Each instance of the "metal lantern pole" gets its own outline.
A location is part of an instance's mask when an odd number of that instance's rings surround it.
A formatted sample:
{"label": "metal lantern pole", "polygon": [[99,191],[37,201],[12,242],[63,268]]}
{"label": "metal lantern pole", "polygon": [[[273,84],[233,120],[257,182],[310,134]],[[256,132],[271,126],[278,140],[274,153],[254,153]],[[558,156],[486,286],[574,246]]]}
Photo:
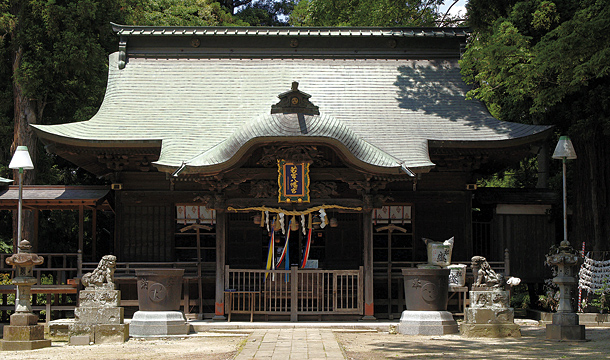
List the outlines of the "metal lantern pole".
{"label": "metal lantern pole", "polygon": [[555,159],[562,159],[563,183],[563,216],[564,238],[565,245],[569,244],[567,235],[568,231],[567,224],[567,196],[566,163],[568,159],[576,159],[577,157],[574,148],[570,139],[568,136],[561,136],[558,142],[554,152],[552,156]]}
{"label": "metal lantern pole", "polygon": [[567,218],[567,196],[566,175],[566,161],[567,161],[566,157],[562,157],[563,177],[563,218],[564,238],[564,242],[568,242]]}
{"label": "metal lantern pole", "polygon": [[17,246],[21,243],[22,233],[22,215],[23,193],[23,178],[24,170],[29,170],[34,169],[34,167],[27,148],[26,146],[18,146],[13,156],[9,165],[10,169],[19,170],[19,184],[18,207],[18,229],[17,240],[14,245],[14,249],[17,249]]}
{"label": "metal lantern pole", "polygon": [[15,244],[20,244],[22,236],[22,213],[23,191],[23,177],[24,169],[20,167],[18,171],[19,171],[19,185],[18,206],[18,226],[17,243]]}

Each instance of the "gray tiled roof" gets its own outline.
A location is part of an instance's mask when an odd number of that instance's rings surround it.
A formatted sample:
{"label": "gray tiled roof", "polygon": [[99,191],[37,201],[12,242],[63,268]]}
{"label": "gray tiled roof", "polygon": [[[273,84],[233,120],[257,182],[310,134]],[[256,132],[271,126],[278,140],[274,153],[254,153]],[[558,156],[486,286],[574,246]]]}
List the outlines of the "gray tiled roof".
{"label": "gray tiled roof", "polygon": [[368,27],[268,27],[174,27],[136,26],[130,26],[113,24],[114,31],[119,35],[138,36],[195,36],[199,35],[210,36],[289,36],[346,36],[401,37],[465,37],[469,34],[466,28],[444,28],[432,27],[404,28]]}
{"label": "gray tiled roof", "polygon": [[[278,101],[277,95],[290,89],[292,81],[299,81],[299,89],[311,95],[311,102],[319,107],[321,115],[307,121],[327,126],[315,136],[332,136],[332,128],[343,129],[337,136],[350,136],[355,141],[346,146],[358,160],[382,168],[404,164],[410,168],[423,170],[433,166],[428,151],[428,141],[484,143],[509,141],[527,138],[548,130],[546,126],[533,126],[499,121],[491,116],[480,102],[465,99],[466,86],[460,78],[457,60],[348,59],[208,58],[131,57],[122,71],[117,66],[118,52],[110,55],[108,88],[100,110],[90,121],[58,125],[33,125],[41,137],[60,142],[90,142],[103,143],[157,141],[163,142],[157,166],[168,172],[186,162],[194,166],[210,166],[230,159],[237,143],[241,145],[247,136],[272,136],[273,126],[290,123],[292,117],[270,116],[270,108]],[[277,136],[287,136],[290,130]]]}

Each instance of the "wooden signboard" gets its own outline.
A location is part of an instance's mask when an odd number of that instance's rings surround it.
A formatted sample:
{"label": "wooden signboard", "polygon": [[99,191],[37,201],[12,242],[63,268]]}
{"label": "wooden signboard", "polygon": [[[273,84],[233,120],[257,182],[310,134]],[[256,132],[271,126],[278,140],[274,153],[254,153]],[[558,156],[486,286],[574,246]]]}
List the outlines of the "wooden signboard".
{"label": "wooden signboard", "polygon": [[309,163],[305,162],[300,163],[290,162],[278,158],[278,179],[279,189],[278,202],[281,203],[283,202],[288,203],[292,202],[305,203],[310,202],[309,191],[309,186],[310,182],[309,175]]}

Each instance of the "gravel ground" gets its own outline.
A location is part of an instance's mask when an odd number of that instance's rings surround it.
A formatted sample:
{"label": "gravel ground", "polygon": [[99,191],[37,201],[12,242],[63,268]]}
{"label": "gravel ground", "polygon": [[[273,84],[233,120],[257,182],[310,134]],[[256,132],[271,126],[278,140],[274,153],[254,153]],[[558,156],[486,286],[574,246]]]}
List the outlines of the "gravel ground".
{"label": "gravel ground", "polygon": [[586,342],[558,342],[546,340],[545,326],[521,325],[522,337],[497,339],[483,338],[465,338],[458,335],[430,336],[410,336],[398,334],[381,333],[336,333],[336,336],[349,360],[412,359],[543,359],[610,359],[610,327],[586,327]]}
{"label": "gravel ground", "polygon": [[64,342],[52,342],[52,347],[29,351],[8,351],[0,352],[0,359],[7,360],[86,360],[90,359],[101,360],[111,360],[122,359],[135,360],[196,359],[223,360],[233,359],[249,334],[234,334],[200,333],[195,336],[147,340],[131,339],[123,344],[106,344],[87,346],[71,346]]}
{"label": "gravel ground", "polygon": [[[562,342],[546,341],[545,326],[537,326],[535,321],[521,325],[522,337],[497,339],[485,338],[464,338],[459,335],[429,336],[410,336],[385,332],[359,331],[335,332],[335,337],[339,342],[347,358],[351,360],[411,359],[505,359],[509,358],[528,359],[610,359],[610,327],[586,327],[586,342]],[[114,344],[86,346],[70,346],[63,342],[53,342],[52,347],[31,351],[9,352],[0,352],[0,359],[7,360],[84,360],[88,359],[105,360],[126,359],[137,360],[194,359],[227,360],[233,359],[246,342],[249,334],[239,333],[221,333],[205,332],[194,336],[148,340],[132,339],[123,344]]]}

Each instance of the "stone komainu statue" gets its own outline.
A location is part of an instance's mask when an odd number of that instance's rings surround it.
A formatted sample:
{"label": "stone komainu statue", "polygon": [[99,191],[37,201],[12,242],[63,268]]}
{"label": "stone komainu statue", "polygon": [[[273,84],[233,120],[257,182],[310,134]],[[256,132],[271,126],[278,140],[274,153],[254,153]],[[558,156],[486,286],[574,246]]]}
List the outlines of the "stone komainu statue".
{"label": "stone komainu statue", "polygon": [[104,255],[100,261],[97,267],[93,272],[87,273],[83,276],[81,280],[82,284],[86,287],[105,287],[114,288],[114,274],[116,267],[116,256],[112,255]]}
{"label": "stone komainu statue", "polygon": [[481,256],[475,256],[471,258],[471,263],[473,271],[474,281],[473,288],[477,287],[496,288],[500,288],[504,286],[504,278],[502,274],[497,274],[490,266],[485,257]]}

